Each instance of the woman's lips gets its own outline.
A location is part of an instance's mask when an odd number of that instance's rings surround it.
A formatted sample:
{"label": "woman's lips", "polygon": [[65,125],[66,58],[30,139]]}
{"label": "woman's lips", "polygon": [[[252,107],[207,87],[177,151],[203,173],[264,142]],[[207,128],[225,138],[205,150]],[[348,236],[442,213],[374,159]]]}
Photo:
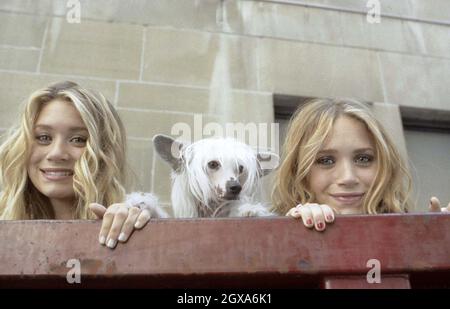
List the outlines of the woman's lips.
{"label": "woman's lips", "polygon": [[330,196],[339,202],[343,204],[353,204],[361,201],[364,195],[364,193],[343,193],[341,194],[330,194]]}
{"label": "woman's lips", "polygon": [[40,170],[46,180],[55,181],[59,181],[64,180],[71,179],[73,175],[73,171],[69,169],[42,169]]}

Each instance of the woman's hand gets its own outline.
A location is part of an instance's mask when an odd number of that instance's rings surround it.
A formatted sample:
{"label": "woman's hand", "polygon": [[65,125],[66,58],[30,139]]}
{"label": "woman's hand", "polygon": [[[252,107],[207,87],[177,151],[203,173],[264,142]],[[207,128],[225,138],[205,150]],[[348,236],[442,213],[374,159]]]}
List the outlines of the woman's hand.
{"label": "woman's hand", "polygon": [[441,209],[441,205],[439,199],[435,197],[431,197],[429,207],[429,211],[432,212],[450,212],[450,202],[447,207],[442,207]]}
{"label": "woman's hand", "polygon": [[116,247],[118,241],[122,242],[126,242],[132,233],[134,229],[140,229],[144,227],[151,217],[149,209],[141,209],[124,203],[114,204],[106,208],[102,205],[93,202],[89,207],[96,215],[99,219],[103,218],[101,230],[99,236],[99,243],[112,249]]}
{"label": "woman's hand", "polygon": [[326,223],[332,223],[335,219],[335,215],[333,209],[327,205],[311,203],[305,204],[300,204],[295,207],[290,209],[285,216],[290,216],[294,218],[302,218],[303,223],[306,227],[311,228],[314,226],[317,231],[321,231],[325,230]]}

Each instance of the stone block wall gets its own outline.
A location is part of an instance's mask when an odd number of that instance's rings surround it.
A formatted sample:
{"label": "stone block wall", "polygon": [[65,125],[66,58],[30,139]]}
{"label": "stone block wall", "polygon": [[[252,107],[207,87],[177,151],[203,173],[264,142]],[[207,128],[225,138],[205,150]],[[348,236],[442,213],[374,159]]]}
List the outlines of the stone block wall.
{"label": "stone block wall", "polygon": [[416,0],[381,1],[381,24],[367,23],[367,1],[359,0],[332,1],[326,0],[287,1],[217,0],[114,0],[80,1],[81,23],[69,23],[67,17],[71,9],[66,0],[5,0],[0,2],[0,132],[12,125],[22,102],[31,92],[52,82],[68,79],[103,92],[117,108],[126,126],[129,139],[129,161],[137,177],[135,189],[155,192],[165,204],[169,203],[170,180],[169,168],[152,153],[151,138],[156,133],[170,134],[174,123],[183,122],[193,126],[194,114],[201,114],[204,122],[239,122],[270,123],[274,121],[273,94],[321,97],[349,97],[377,103],[383,113],[383,106],[394,113],[385,122],[402,149],[406,153],[402,128],[398,114],[398,105],[450,111],[450,87],[450,2],[443,0],[428,1]]}

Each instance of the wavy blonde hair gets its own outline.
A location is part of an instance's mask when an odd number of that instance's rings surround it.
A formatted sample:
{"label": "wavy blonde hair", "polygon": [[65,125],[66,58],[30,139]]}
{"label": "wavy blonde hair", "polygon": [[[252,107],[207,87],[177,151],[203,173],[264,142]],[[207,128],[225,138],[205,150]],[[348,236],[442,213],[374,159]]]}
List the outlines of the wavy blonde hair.
{"label": "wavy blonde hair", "polygon": [[313,99],[297,110],[291,120],[287,132],[287,136],[283,148],[283,161],[275,176],[275,184],[272,194],[273,210],[283,215],[291,208],[299,204],[315,203],[315,197],[308,189],[308,182],[307,177],[325,140],[330,133],[337,118],[345,115],[362,122],[374,139],[378,164],[375,178],[364,200],[363,207],[363,212],[367,214],[406,212],[410,207],[409,195],[412,187],[411,177],[401,156],[392,141],[366,105],[357,101],[346,99]]}
{"label": "wavy blonde hair", "polygon": [[27,219],[54,219],[55,215],[48,199],[33,186],[27,174],[27,164],[29,159],[31,146],[34,141],[34,125],[44,105],[54,100],[60,100],[72,103],[80,114],[89,134],[84,152],[76,162],[74,169],[73,184],[76,200],[74,207],[74,219],[95,219],[95,215],[87,208],[90,203],[96,202],[106,206],[123,201],[125,194],[125,161],[126,137],[124,127],[115,109],[102,94],[85,89],[70,81],[64,81],[49,86],[33,93],[26,102],[18,124],[7,133],[5,142],[0,146],[0,186],[2,190],[0,197],[0,219],[20,220]]}

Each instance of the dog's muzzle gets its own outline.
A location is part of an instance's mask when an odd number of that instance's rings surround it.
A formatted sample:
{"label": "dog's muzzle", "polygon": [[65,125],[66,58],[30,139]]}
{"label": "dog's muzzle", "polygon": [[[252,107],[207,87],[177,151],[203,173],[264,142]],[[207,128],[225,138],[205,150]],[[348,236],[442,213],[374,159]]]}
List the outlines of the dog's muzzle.
{"label": "dog's muzzle", "polygon": [[226,193],[224,197],[225,199],[232,200],[238,199],[238,197],[241,191],[242,191],[242,187],[238,181],[233,181],[228,181],[226,184]]}

